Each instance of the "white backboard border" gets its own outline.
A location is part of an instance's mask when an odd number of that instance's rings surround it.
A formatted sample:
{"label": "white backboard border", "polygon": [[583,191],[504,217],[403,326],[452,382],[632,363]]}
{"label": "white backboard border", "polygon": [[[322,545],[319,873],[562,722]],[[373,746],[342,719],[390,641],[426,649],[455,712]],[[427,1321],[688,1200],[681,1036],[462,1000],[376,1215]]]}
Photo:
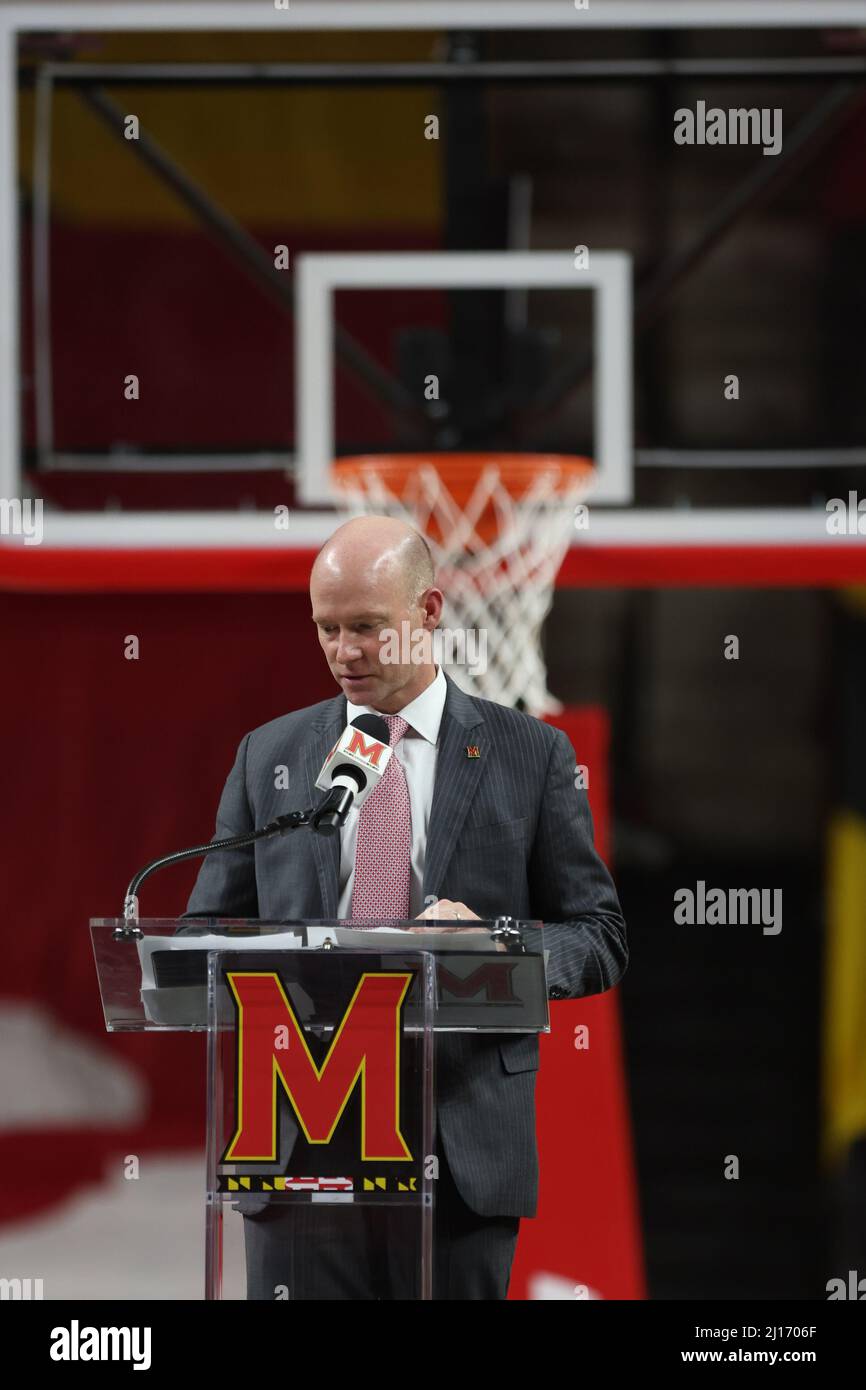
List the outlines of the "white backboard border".
{"label": "white backboard border", "polygon": [[329,467],[336,456],[334,386],[334,293],[340,289],[489,289],[516,288],[596,291],[593,325],[595,368],[593,382],[594,443],[592,452],[597,470],[589,500],[595,504],[623,504],[632,501],[632,449],[631,256],[623,251],[590,251],[586,268],[576,268],[572,252],[535,252],[315,253],[299,256],[295,262],[296,306],[295,319],[296,411],[299,422],[295,476],[299,500],[305,507],[334,503],[334,495],[329,482]]}

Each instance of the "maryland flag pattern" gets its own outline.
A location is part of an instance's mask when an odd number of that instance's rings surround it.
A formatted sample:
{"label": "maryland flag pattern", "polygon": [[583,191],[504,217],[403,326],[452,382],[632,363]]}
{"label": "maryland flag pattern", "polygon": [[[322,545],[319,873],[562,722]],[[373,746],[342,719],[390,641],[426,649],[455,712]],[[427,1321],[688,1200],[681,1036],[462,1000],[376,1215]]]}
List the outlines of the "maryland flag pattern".
{"label": "maryland flag pattern", "polygon": [[220,1175],[219,1190],[223,1193],[278,1193],[283,1192],[348,1193],[377,1191],[394,1193],[419,1191],[415,1174],[401,1180],[390,1175],[378,1176],[344,1177],[273,1176],[253,1175],[234,1176]]}

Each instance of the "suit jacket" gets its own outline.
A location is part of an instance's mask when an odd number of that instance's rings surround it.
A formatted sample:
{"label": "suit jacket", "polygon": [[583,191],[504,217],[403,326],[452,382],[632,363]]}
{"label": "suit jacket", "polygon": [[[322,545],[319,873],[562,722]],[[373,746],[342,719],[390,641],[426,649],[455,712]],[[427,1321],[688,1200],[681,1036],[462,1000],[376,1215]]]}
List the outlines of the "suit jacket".
{"label": "suit jacket", "polygon": [[[550,997],[576,997],[602,992],[619,982],[627,963],[625,925],[611,877],[595,850],[586,791],[574,788],[574,752],[565,733],[524,713],[465,693],[448,676],[424,870],[423,894],[463,901],[483,919],[506,915],[543,921]],[[537,1035],[439,1034],[435,1040],[436,1127],[458,1190],[468,1205],[481,1215],[533,1216],[536,1209],[538,1181],[534,1091],[540,1052]],[[187,908],[186,917],[336,918],[339,888],[340,839],[301,831],[244,849],[213,853],[204,860]],[[276,766],[287,765],[293,806],[313,805],[320,795],[313,786],[325,757],[346,726],[346,698],[342,695],[284,715],[247,734],[241,741],[219,805],[215,838],[238,835],[285,812],[285,792],[274,788]],[[245,1198],[247,1214],[264,1207],[267,1199]],[[572,1119],[568,1096],[562,1096],[564,1120]],[[466,757],[466,744],[478,745],[479,758]]]}

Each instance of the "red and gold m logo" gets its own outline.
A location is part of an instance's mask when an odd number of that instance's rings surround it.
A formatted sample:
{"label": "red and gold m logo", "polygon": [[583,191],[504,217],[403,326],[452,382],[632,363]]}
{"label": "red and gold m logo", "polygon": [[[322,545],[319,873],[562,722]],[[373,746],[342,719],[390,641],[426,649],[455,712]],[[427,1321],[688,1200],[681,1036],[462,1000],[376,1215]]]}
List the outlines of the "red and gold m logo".
{"label": "red and gold m logo", "polygon": [[223,1162],[272,1162],[277,1160],[277,1084],[281,1083],[309,1144],[329,1144],[356,1084],[361,1086],[361,1160],[412,1161],[412,1156],[400,1130],[400,1045],[402,1004],[413,977],[411,972],[364,972],[336,1032],[321,1067],[317,1067],[279,976],[273,971],[251,972],[226,972],[226,978],[237,1005],[237,1130],[223,1157]]}
{"label": "red and gold m logo", "polygon": [[357,754],[377,768],[386,745],[374,739],[369,744],[365,739],[362,732],[352,727],[352,736],[349,743],[344,751],[348,754]]}

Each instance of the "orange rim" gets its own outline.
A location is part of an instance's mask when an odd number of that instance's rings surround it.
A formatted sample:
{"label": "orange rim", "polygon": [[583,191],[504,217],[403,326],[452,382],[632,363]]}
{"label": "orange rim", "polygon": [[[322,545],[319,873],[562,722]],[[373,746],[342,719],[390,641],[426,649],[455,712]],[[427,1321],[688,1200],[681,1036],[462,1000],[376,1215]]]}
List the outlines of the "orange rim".
{"label": "orange rim", "polygon": [[[337,489],[354,484],[363,488],[366,478],[377,478],[411,510],[412,496],[406,494],[406,485],[413,469],[427,462],[434,467],[455,504],[465,510],[473,494],[482,470],[489,464],[497,465],[500,480],[511,497],[519,501],[540,473],[549,470],[555,472],[555,493],[562,493],[579,481],[585,481],[594,472],[594,463],[588,458],[574,455],[497,453],[489,452],[393,454],[351,456],[339,459],[332,465],[332,479]],[[485,544],[490,544],[499,531],[499,522],[493,503],[489,500],[475,524],[475,531]],[[441,529],[436,518],[431,516],[426,524],[427,534],[437,541],[442,541]]]}

